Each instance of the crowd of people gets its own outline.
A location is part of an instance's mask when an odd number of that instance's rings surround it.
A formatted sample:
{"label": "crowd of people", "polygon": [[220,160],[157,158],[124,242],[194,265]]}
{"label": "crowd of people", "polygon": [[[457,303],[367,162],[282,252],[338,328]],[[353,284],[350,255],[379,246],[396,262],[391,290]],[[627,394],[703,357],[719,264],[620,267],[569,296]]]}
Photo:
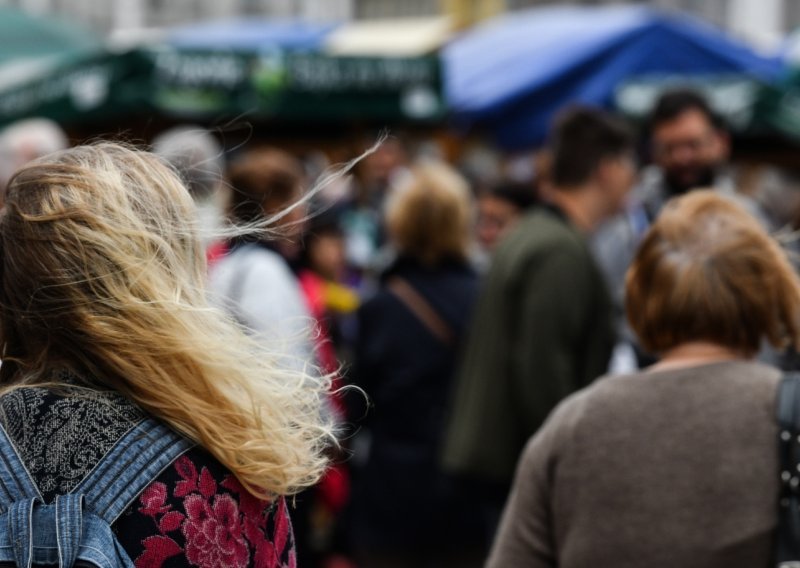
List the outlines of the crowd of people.
{"label": "crowd of people", "polygon": [[[781,486],[775,401],[782,372],[795,369],[800,338],[800,284],[790,242],[779,244],[772,234],[800,227],[800,209],[787,188],[746,184],[730,162],[731,141],[723,123],[699,94],[682,90],[661,95],[640,140],[629,123],[603,110],[574,106],[559,112],[532,176],[477,178],[462,164],[448,164],[428,147],[418,157],[410,141],[391,137],[337,171],[269,145],[229,149],[203,127],[183,126],[163,131],[145,151],[110,143],[71,147],[55,124],[32,120],[0,131],[0,339],[2,346],[0,397],[0,511],[10,511],[8,546],[0,535],[0,562],[44,562],[74,548],[76,558],[91,562],[90,545],[45,537],[47,523],[69,527],[89,543],[116,541],[115,555],[132,566],[295,566],[324,568],[610,566],[766,567],[771,557]],[[85,510],[84,530],[71,515],[67,506]]]}

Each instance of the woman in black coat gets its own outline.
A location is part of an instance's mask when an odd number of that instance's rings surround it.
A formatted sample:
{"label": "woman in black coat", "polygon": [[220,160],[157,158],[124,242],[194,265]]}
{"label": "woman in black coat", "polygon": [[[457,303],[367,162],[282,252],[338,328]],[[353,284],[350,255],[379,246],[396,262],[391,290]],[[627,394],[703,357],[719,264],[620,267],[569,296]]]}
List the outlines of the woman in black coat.
{"label": "woman in black coat", "polygon": [[353,537],[362,567],[470,565],[465,556],[471,542],[467,504],[457,495],[452,483],[441,474],[438,464],[445,412],[459,347],[477,291],[477,278],[467,261],[471,222],[470,190],[462,178],[443,164],[428,163],[414,168],[406,183],[396,188],[387,205],[387,230],[399,258],[382,276],[379,292],[358,310],[359,336],[356,349],[355,382],[366,392],[371,404],[364,426],[370,442],[361,468],[356,473],[353,500]]}

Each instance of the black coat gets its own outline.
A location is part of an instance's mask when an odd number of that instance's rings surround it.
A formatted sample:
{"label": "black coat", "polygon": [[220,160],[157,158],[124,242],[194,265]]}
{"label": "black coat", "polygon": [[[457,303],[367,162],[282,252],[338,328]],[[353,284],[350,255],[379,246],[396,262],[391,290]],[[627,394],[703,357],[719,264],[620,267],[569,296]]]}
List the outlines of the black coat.
{"label": "black coat", "polygon": [[[371,434],[371,443],[365,466],[356,475],[354,487],[354,511],[357,542],[373,551],[390,551],[397,547],[407,551],[442,546],[441,512],[453,509],[448,483],[440,473],[439,463],[445,411],[450,395],[461,339],[468,324],[478,285],[477,275],[464,263],[448,262],[434,269],[425,267],[409,259],[400,259],[384,274],[380,291],[358,311],[359,333],[355,356],[354,382],[368,394],[371,406],[362,425]],[[456,340],[448,344],[438,339],[385,284],[393,277],[399,277],[409,283],[449,327]]]}

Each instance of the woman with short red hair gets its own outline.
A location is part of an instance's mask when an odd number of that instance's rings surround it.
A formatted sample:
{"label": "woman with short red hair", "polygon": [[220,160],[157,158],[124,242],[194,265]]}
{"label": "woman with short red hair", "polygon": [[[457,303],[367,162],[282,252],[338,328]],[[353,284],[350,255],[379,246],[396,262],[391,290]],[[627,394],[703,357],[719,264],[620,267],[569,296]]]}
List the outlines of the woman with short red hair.
{"label": "woman with short red hair", "polygon": [[671,202],[647,234],[627,275],[627,317],[644,347],[661,357],[658,363],[638,374],[602,379],[563,402],[530,441],[518,467],[516,480],[488,566],[555,566],[748,568],[768,565],[778,516],[779,485],[775,399],[781,371],[753,361],[763,339],[778,347],[800,344],[800,284],[783,250],[741,206],[711,191],[697,191]]}

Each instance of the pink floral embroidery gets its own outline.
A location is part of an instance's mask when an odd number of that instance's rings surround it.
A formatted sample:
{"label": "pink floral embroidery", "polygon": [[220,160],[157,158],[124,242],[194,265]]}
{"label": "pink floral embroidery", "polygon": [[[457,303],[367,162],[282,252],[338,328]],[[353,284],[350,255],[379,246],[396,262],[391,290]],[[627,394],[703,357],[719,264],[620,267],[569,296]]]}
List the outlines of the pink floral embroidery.
{"label": "pink floral embroidery", "polygon": [[187,456],[181,456],[175,463],[175,468],[182,480],[178,482],[174,494],[177,497],[184,497],[197,490],[198,474],[194,464]]}
{"label": "pink floral embroidery", "polygon": [[147,487],[140,496],[140,500],[142,504],[141,512],[146,515],[152,516],[169,511],[171,507],[165,504],[167,497],[167,488],[165,484],[157,482]]}
{"label": "pink floral embroidery", "polygon": [[173,511],[174,512],[169,512],[162,516],[161,520],[159,522],[159,530],[163,533],[171,532],[179,529],[183,523],[185,517],[182,513]]}
{"label": "pink floral embroidery", "polygon": [[236,502],[228,495],[216,495],[212,505],[202,495],[192,494],[185,499],[184,503],[187,514],[187,519],[183,526],[183,532],[186,537],[186,556],[190,563],[199,566],[224,566],[234,568],[240,567],[245,568],[249,561],[249,551],[241,529],[239,518],[240,514]]}
{"label": "pink floral embroidery", "polygon": [[[140,496],[139,513],[152,518],[160,534],[143,540],[145,550],[135,561],[136,568],[159,568],[170,558],[182,553],[192,566],[244,568],[250,564],[251,557],[256,568],[297,568],[291,536],[291,528],[284,500],[277,502],[273,514],[273,539],[267,538],[269,517],[265,502],[254,497],[244,489],[234,476],[228,474],[219,484],[205,466],[199,470],[188,456],[184,456],[175,461],[174,468],[180,478],[173,491],[172,503],[181,502],[183,511],[177,510],[168,502],[169,492],[165,484],[158,482],[151,484]],[[220,493],[221,487],[228,491]]]}
{"label": "pink floral embroidery", "polygon": [[206,468],[203,468],[200,475],[199,482],[199,491],[205,498],[209,498],[217,493],[217,484],[213,477]]}
{"label": "pink floral embroidery", "polygon": [[172,539],[165,536],[151,536],[144,540],[145,551],[136,559],[135,568],[160,568],[166,560],[173,556],[180,554],[184,550]]}

